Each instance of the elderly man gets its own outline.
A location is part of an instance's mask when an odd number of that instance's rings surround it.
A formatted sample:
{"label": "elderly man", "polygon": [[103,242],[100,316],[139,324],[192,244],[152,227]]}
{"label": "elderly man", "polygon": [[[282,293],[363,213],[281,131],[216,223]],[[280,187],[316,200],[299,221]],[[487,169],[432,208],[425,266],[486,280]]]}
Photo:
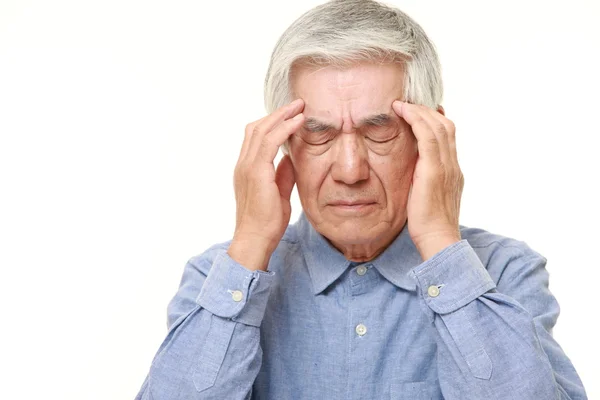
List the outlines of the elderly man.
{"label": "elderly man", "polygon": [[[549,289],[545,258],[520,241],[458,224],[463,178],[457,159],[455,128],[441,107],[442,85],[437,54],[421,27],[401,11],[372,1],[345,0],[328,2],[304,14],[285,31],[274,49],[265,83],[265,100],[269,115],[248,125],[234,176],[237,210],[236,228],[232,240],[212,247],[186,263],[179,289],[168,307],[168,334],[159,349],[137,398],[150,400],[201,399],[585,399],[586,393],[574,367],[552,335],[560,307]],[[290,195],[296,183],[303,210],[297,223],[290,225]],[[276,169],[273,163],[280,146],[285,154]]]}

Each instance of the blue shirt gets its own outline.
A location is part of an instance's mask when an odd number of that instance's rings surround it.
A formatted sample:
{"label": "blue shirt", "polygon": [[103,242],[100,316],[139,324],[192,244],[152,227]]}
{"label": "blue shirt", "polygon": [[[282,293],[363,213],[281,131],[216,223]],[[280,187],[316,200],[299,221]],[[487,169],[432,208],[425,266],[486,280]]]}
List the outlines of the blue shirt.
{"label": "blue shirt", "polygon": [[373,260],[362,264],[351,263],[311,226],[303,213],[296,223],[289,226],[271,258],[267,271],[252,271],[232,260],[227,253],[229,242],[216,245],[187,261],[178,291],[168,305],[168,333],[156,354],[136,400],[249,399],[412,399],[525,399],[587,399],[584,388],[575,368],[551,334],[559,314],[559,304],[550,291],[545,258],[521,241],[460,225],[462,241],[449,246],[424,262],[410,238],[407,224],[389,247]]}

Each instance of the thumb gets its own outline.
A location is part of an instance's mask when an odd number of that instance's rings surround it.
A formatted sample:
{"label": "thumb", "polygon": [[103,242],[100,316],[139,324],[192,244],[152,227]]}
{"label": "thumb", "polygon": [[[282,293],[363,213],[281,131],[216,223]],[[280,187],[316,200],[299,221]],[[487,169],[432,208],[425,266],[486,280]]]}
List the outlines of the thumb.
{"label": "thumb", "polygon": [[277,167],[275,179],[277,185],[279,189],[280,195],[283,199],[289,200],[291,196],[291,193],[295,183],[295,179],[293,166],[289,155],[284,155]]}

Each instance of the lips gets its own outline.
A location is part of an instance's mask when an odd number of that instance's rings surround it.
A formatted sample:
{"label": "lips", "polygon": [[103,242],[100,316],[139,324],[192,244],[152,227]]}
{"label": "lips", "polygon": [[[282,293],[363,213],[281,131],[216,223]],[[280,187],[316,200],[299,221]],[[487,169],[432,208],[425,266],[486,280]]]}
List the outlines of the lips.
{"label": "lips", "polygon": [[337,200],[332,202],[328,204],[328,208],[332,213],[336,214],[341,217],[345,218],[352,217],[358,217],[365,216],[370,213],[376,210],[376,201],[364,199],[362,200]]}
{"label": "lips", "polygon": [[338,201],[334,201],[328,204],[335,206],[355,206],[366,205],[375,203],[375,201],[369,200],[365,200],[349,201],[342,200]]}
{"label": "lips", "polygon": [[359,206],[367,204],[371,204],[376,203],[376,201],[372,199],[362,199],[360,200],[335,200],[329,203],[329,205],[334,206]]}

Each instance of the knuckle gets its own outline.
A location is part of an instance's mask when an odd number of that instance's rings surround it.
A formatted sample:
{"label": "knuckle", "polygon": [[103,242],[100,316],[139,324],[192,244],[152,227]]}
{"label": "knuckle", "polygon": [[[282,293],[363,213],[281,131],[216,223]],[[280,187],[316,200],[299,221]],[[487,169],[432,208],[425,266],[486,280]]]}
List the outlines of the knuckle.
{"label": "knuckle", "polygon": [[253,127],[252,131],[252,135],[261,135],[263,132],[263,130],[260,125],[257,125]]}
{"label": "knuckle", "polygon": [[447,120],[446,123],[446,129],[449,135],[454,135],[456,130],[456,127],[453,121],[449,120]]}
{"label": "knuckle", "polygon": [[439,144],[437,139],[435,136],[431,136],[426,139],[426,143],[428,146],[429,147],[437,148]]}
{"label": "knuckle", "polygon": [[246,141],[250,140],[252,133],[253,128],[247,127],[245,131],[244,140]]}
{"label": "knuckle", "polygon": [[451,164],[448,168],[449,175],[451,176],[453,180],[460,180],[460,172],[456,166],[452,165]]}
{"label": "knuckle", "polygon": [[251,122],[253,123],[248,123],[245,128],[246,137],[248,137],[253,131],[256,125],[256,122]]}
{"label": "knuckle", "polygon": [[240,163],[237,164],[234,170],[234,179],[236,179],[240,178],[244,175],[245,171],[245,164],[240,162]]}
{"label": "knuckle", "polygon": [[436,122],[433,127],[435,133],[444,134],[446,133],[446,128],[443,123],[439,122]]}
{"label": "knuckle", "polygon": [[261,146],[261,150],[265,151],[271,148],[272,148],[273,144],[271,139],[268,134],[262,138],[260,146]]}
{"label": "knuckle", "polygon": [[427,126],[427,122],[425,120],[421,115],[417,114],[417,116],[415,118],[415,124],[423,125]]}
{"label": "knuckle", "polygon": [[251,133],[253,132],[255,127],[259,125],[264,121],[266,117],[262,117],[262,118],[255,120],[247,124],[245,129],[247,133]]}
{"label": "knuckle", "polygon": [[234,182],[234,188],[238,188],[242,185],[243,181],[243,179],[239,176],[234,175],[233,184]]}

